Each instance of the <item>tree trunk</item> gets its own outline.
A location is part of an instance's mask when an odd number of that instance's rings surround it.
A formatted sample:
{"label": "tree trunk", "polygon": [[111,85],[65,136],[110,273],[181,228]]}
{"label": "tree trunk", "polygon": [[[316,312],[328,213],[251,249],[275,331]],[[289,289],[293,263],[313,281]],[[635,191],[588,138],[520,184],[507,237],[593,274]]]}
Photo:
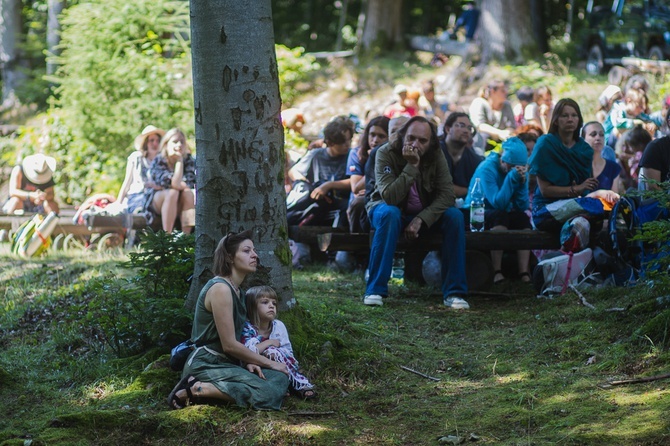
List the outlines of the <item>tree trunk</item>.
{"label": "tree trunk", "polygon": [[543,53],[545,53],[549,51],[545,13],[544,0],[530,0],[531,20],[531,24],[534,36],[538,46],[538,50]]}
{"label": "tree trunk", "polygon": [[64,8],[65,4],[65,0],[48,0],[47,36],[46,34],[48,58],[47,56],[46,74],[51,75],[55,74],[57,64],[48,56],[57,55],[61,52],[57,48],[60,42],[60,28],[59,16]]}
{"label": "tree trunk", "polygon": [[538,53],[538,45],[533,36],[531,29],[529,17],[531,17],[530,0],[481,0],[481,14],[477,33],[481,42],[482,63],[486,63],[493,59],[497,59],[521,63],[524,62],[524,57]]}
{"label": "tree trunk", "polygon": [[0,109],[7,109],[13,107],[19,101],[16,97],[15,91],[25,77],[19,70],[19,43],[22,20],[21,13],[21,0],[0,0],[0,72],[2,79],[2,100]]}
{"label": "tree trunk", "polygon": [[288,246],[284,183],[283,131],[279,116],[281,106],[270,0],[243,2],[236,0],[191,0],[192,55],[195,115],[197,181],[195,271],[186,306],[192,309],[202,287],[212,276],[211,268],[214,249],[221,238],[229,232],[252,229],[254,242],[261,261],[258,272],[249,277],[244,285],[265,284],[274,287],[282,301],[283,308],[290,308],[294,303],[291,279],[291,253]]}
{"label": "tree trunk", "polygon": [[377,46],[386,49],[390,48],[402,42],[402,0],[368,0],[364,31],[362,37],[362,47],[367,50]]}

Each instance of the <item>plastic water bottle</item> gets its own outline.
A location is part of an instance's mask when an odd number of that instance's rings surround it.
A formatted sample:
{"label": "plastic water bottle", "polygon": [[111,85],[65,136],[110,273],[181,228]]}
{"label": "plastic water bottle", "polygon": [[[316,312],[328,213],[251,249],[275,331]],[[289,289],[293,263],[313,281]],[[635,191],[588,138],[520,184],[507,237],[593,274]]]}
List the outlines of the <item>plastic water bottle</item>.
{"label": "plastic water bottle", "polygon": [[485,205],[483,189],[480,182],[480,178],[476,178],[473,186],[470,192],[471,203],[470,204],[470,228],[472,232],[479,232],[484,230],[485,224]]}
{"label": "plastic water bottle", "polygon": [[400,283],[404,283],[404,258],[400,255],[395,255],[392,268],[392,273],[391,275],[393,279],[397,279]]}

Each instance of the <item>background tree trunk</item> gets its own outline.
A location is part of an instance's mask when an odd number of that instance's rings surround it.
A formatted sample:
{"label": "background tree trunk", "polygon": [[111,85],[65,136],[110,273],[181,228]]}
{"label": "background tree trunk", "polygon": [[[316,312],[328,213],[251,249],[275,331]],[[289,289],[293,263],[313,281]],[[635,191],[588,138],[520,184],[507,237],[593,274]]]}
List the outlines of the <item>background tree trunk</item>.
{"label": "background tree trunk", "polygon": [[481,41],[482,63],[486,63],[492,59],[498,59],[516,62],[523,62],[524,56],[532,55],[538,53],[538,46],[535,40],[528,22],[531,15],[530,0],[482,0],[480,20],[477,33]]}
{"label": "background tree trunk", "polygon": [[[60,26],[59,17],[64,8],[65,4],[65,0],[48,0],[47,34],[46,33],[47,49],[48,55],[57,55],[61,52],[57,48],[60,42]],[[55,74],[57,64],[55,63],[47,56],[46,75],[51,75]]]}
{"label": "background tree trunk", "polygon": [[362,37],[362,48],[368,50],[372,48],[376,45],[386,49],[402,42],[402,0],[367,0],[367,9],[365,21],[365,25]]}
{"label": "background tree trunk", "polygon": [[294,305],[291,278],[291,253],[288,246],[284,183],[283,131],[279,115],[281,106],[270,0],[243,2],[236,0],[191,0],[192,55],[195,116],[197,183],[195,272],[186,306],[192,309],[200,289],[212,275],[211,268],[213,251],[221,238],[230,231],[253,229],[255,243],[261,262],[257,273],[251,276],[245,285],[264,284],[272,286],[281,298],[283,308]]}
{"label": "background tree trunk", "polygon": [[546,23],[544,1],[542,0],[530,0],[531,21],[531,25],[535,39],[537,43],[538,49],[540,52],[545,53],[549,51],[549,48]]}
{"label": "background tree trunk", "polygon": [[19,63],[20,59],[18,45],[20,37],[22,21],[21,10],[21,0],[0,0],[0,72],[2,79],[2,100],[0,105],[0,109],[5,109],[13,107],[17,101],[15,90],[26,77],[19,71]]}

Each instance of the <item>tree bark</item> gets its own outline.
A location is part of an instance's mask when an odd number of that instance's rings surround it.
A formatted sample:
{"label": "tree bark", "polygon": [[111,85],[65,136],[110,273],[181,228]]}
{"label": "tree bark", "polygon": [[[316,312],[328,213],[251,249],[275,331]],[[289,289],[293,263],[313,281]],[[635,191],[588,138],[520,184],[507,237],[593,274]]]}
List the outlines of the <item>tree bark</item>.
{"label": "tree bark", "polygon": [[402,0],[367,0],[367,11],[365,19],[365,25],[362,37],[362,48],[369,50],[375,46],[379,46],[385,49],[390,48],[402,42]]}
{"label": "tree bark", "polygon": [[540,52],[545,53],[549,51],[545,13],[544,0],[530,0],[531,20],[531,24],[534,36],[537,43],[538,49]]}
{"label": "tree bark", "polygon": [[524,62],[524,57],[538,53],[538,45],[533,36],[531,29],[529,17],[531,17],[530,0],[481,0],[481,14],[477,33],[481,42],[482,63],[484,64],[493,59],[505,60],[519,63]]}
{"label": "tree bark", "polygon": [[[63,10],[65,5],[65,0],[48,0],[47,37],[46,35],[48,56],[54,55],[55,56],[59,54],[60,52],[57,47],[60,42],[60,28],[59,16]],[[55,74],[57,64],[49,57],[47,57],[46,74],[51,75]]]}
{"label": "tree bark", "polygon": [[251,275],[244,285],[265,284],[273,287],[281,299],[283,308],[290,308],[294,303],[291,279],[291,253],[288,246],[284,183],[283,131],[279,116],[281,106],[270,0],[243,2],[236,0],[191,0],[192,59],[194,92],[197,178],[195,272],[186,305],[192,309],[202,287],[212,276],[211,268],[214,249],[221,238],[229,232],[252,228],[256,247],[261,263],[256,274]]}
{"label": "tree bark", "polygon": [[20,59],[19,50],[19,44],[21,27],[22,23],[21,10],[21,0],[0,0],[0,74],[2,78],[2,100],[0,109],[7,109],[13,107],[19,101],[16,97],[15,90],[26,77],[19,71],[19,63]]}

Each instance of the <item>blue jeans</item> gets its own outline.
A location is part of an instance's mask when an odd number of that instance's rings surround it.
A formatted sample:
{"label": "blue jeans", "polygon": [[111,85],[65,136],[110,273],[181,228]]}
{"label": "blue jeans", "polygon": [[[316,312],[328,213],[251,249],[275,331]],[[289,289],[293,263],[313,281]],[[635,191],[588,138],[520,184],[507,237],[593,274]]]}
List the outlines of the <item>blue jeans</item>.
{"label": "blue jeans", "polygon": [[[391,274],[393,260],[400,231],[406,227],[415,216],[402,216],[401,211],[398,207],[380,203],[370,210],[369,216],[371,227],[375,231],[370,251],[369,270],[369,276],[366,288],[366,295],[388,295],[388,284]],[[444,297],[455,295],[466,296],[468,291],[465,270],[465,249],[464,218],[460,210],[454,207],[446,208],[442,216],[428,231],[438,231],[442,232],[441,260],[442,292]],[[421,235],[425,228],[421,228]]]}

